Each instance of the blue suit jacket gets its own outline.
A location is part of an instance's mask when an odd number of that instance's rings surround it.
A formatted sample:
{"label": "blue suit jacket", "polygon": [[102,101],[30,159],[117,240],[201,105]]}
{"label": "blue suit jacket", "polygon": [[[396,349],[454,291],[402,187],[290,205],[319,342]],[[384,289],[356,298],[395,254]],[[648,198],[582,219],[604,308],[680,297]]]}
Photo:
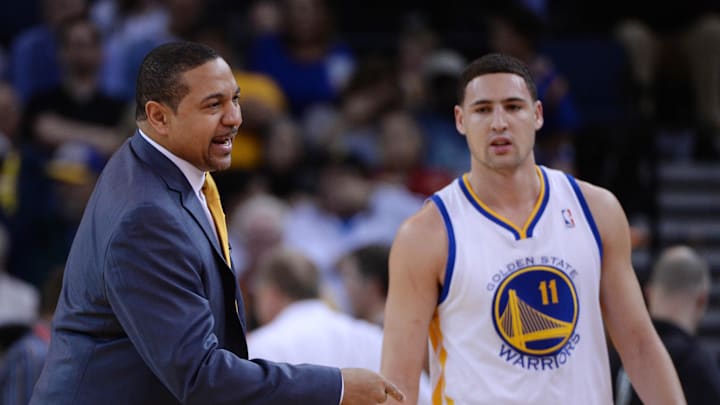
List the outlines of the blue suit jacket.
{"label": "blue suit jacket", "polygon": [[282,404],[297,403],[338,405],[342,379],[338,369],[307,365],[297,366],[248,359],[243,320],[236,311],[236,301],[242,314],[242,303],[234,272],[224,261],[221,249],[200,203],[183,174],[175,165],[136,133],[109,161],[86,208],[68,259],[62,292],[53,323],[53,333],[46,365],[35,388],[31,404],[214,404]]}

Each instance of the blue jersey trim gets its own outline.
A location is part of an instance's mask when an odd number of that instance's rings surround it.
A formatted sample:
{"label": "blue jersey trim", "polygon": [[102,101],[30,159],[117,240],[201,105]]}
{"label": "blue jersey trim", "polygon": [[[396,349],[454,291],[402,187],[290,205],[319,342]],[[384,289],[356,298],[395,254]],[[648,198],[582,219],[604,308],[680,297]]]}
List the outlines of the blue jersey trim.
{"label": "blue jersey trim", "polygon": [[543,198],[539,208],[532,221],[529,225],[527,229],[526,234],[527,238],[532,237],[534,228],[541,218],[548,203],[551,190],[550,189],[550,184],[547,177],[545,170],[542,166],[539,166],[542,174],[543,182],[545,186]]}
{"label": "blue jersey trim", "polygon": [[448,239],[448,256],[446,264],[444,282],[438,300],[438,305],[442,304],[448,296],[453,273],[456,251],[456,245],[453,227],[448,212],[444,203],[438,195],[434,195],[430,197],[439,210],[446,228]]}
{"label": "blue jersey trim", "polygon": [[603,250],[602,241],[596,223],[594,219],[584,196],[577,182],[573,176],[567,173],[566,175],[576,195],[581,206],[588,223],[596,242],[598,249],[601,261],[603,257]]}

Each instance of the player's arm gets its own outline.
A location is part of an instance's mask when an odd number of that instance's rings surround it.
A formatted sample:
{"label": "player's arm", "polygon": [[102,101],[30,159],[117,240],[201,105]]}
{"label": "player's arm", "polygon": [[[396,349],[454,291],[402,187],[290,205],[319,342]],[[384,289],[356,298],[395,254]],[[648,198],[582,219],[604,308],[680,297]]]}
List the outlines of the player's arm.
{"label": "player's arm", "polygon": [[406,221],[399,230],[392,247],[389,262],[390,283],[385,313],[384,336],[381,373],[400,387],[407,395],[406,404],[417,404],[419,378],[424,365],[428,350],[428,328],[438,300],[440,282],[444,272],[448,242],[443,222],[437,207],[432,203],[427,203],[417,214]]}
{"label": "player's arm", "polygon": [[625,369],[636,391],[645,404],[684,404],[685,400],[681,386],[671,359],[652,325],[631,261],[631,247],[629,226],[625,214],[615,196],[607,190],[581,182],[580,185],[596,222],[602,241],[603,249],[602,272],[600,290],[600,302],[605,323],[612,342],[619,354]]}

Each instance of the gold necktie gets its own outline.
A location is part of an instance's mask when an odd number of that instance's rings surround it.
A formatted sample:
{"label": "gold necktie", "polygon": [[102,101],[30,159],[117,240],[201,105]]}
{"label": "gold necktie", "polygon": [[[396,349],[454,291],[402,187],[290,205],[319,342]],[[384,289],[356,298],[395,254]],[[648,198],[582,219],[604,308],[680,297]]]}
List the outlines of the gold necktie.
{"label": "gold necktie", "polygon": [[227,264],[230,265],[230,259],[227,228],[225,217],[221,204],[218,190],[216,185],[209,173],[206,172],[205,181],[202,187],[202,191],[204,195],[215,226],[220,244]]}

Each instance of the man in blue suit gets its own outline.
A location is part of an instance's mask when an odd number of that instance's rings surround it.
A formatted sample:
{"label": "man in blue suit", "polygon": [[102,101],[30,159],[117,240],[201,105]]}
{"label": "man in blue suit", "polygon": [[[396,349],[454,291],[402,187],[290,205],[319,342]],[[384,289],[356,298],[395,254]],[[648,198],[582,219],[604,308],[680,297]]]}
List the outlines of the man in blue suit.
{"label": "man in blue suit", "polygon": [[309,404],[346,405],[383,403],[388,395],[399,398],[403,396],[387,379],[367,370],[330,368],[311,365],[295,366],[256,359],[248,361],[241,296],[227,250],[224,217],[219,220],[206,187],[215,188],[207,173],[229,167],[232,141],[242,120],[238,103],[239,90],[227,63],[211,49],[194,43],[173,43],[158,47],[145,58],[137,80],[137,133],[119,149],[108,163],[87,206],[68,259],[61,296],[55,316],[48,360],[34,391],[31,404]]}

